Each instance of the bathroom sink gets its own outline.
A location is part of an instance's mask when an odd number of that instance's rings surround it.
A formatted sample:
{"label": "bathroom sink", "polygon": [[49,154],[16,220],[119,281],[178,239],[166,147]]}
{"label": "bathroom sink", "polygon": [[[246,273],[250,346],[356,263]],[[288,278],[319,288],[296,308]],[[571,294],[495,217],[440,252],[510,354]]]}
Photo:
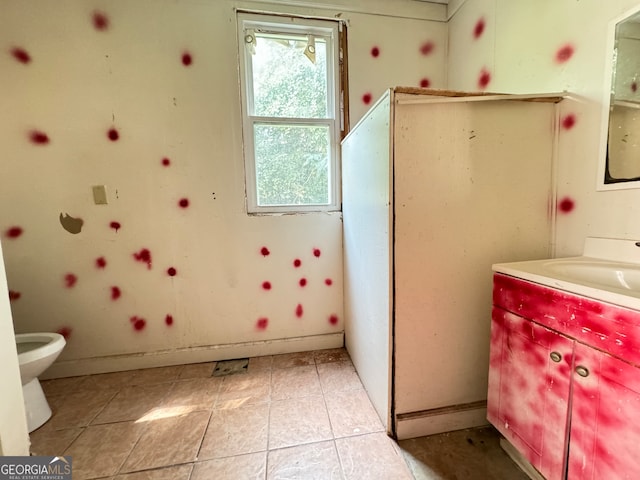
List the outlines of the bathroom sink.
{"label": "bathroom sink", "polygon": [[543,268],[547,270],[551,273],[568,280],[580,281],[598,285],[606,288],[609,287],[618,288],[640,292],[640,265],[615,262],[600,261],[596,259],[587,259],[587,256],[580,259],[570,260],[564,260],[560,259],[543,264]]}
{"label": "bathroom sink", "polygon": [[610,239],[589,237],[585,241],[583,256],[496,264],[492,265],[494,271],[562,290],[634,309],[640,311],[640,242],[632,240]]}

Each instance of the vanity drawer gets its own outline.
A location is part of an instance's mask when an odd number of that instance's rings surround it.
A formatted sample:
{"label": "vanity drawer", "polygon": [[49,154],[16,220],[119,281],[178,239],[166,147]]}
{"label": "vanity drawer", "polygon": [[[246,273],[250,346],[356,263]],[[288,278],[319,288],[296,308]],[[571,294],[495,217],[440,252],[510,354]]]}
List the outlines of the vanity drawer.
{"label": "vanity drawer", "polygon": [[640,365],[640,312],[604,302],[581,296],[502,274],[494,273],[493,301],[494,305],[540,324],[633,364]]}

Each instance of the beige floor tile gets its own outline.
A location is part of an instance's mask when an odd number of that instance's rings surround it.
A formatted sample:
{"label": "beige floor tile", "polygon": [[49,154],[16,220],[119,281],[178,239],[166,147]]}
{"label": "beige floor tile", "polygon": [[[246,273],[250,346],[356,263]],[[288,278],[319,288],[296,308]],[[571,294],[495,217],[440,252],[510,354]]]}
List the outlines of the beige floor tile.
{"label": "beige floor tile", "polygon": [[336,480],[343,479],[341,468],[334,441],[327,441],[318,443],[297,446],[269,451],[267,480],[295,480],[299,479],[310,480]]}
{"label": "beige floor tile", "polygon": [[253,357],[249,359],[248,372],[252,373],[263,370],[271,370],[273,361],[273,356],[267,356]]}
{"label": "beige floor tile", "polygon": [[133,449],[144,429],[142,425],[131,422],[123,422],[104,425],[90,426],[74,441],[64,454],[72,456],[73,462],[73,479],[77,480],[102,477],[116,474],[119,468]]}
{"label": "beige floor tile", "polygon": [[271,386],[271,396],[272,400],[278,400],[313,395],[321,395],[322,391],[317,371],[315,365],[295,367],[274,370],[272,373]]}
{"label": "beige floor tile", "polygon": [[316,364],[336,362],[339,361],[352,362],[345,348],[339,348],[337,349],[328,349],[316,351],[314,352],[314,356]]}
{"label": "beige floor tile", "polygon": [[40,456],[60,456],[84,430],[84,428],[73,428],[56,430],[56,429],[49,427],[49,422],[43,426],[30,434],[30,454]]}
{"label": "beige floor tile", "polygon": [[204,377],[211,377],[216,366],[216,362],[205,362],[207,363],[188,364],[183,366],[178,376],[178,379],[188,379]]}
{"label": "beige floor tile", "polygon": [[269,449],[281,448],[291,446],[328,440],[333,438],[327,411],[323,397],[319,395],[276,401],[272,401],[269,422]]}
{"label": "beige floor tile", "polygon": [[135,371],[135,374],[130,383],[132,385],[145,385],[171,382],[177,379],[180,374],[183,367],[182,365],[177,365],[175,366],[161,367],[144,369]]}
{"label": "beige floor tile", "polygon": [[64,429],[89,425],[92,420],[100,413],[115,395],[114,391],[92,391],[85,390],[61,396],[51,396],[48,399],[53,415],[49,422],[54,429]]}
{"label": "beige floor tile", "polygon": [[271,370],[263,370],[252,373],[244,373],[220,377],[223,379],[215,407],[224,409],[267,402],[270,400],[271,384]]}
{"label": "beige floor tile", "polygon": [[193,464],[185,464],[181,465],[132,473],[119,475],[113,480],[189,480],[193,468]]}
{"label": "beige floor tile", "polygon": [[269,417],[269,404],[256,404],[230,409],[213,410],[209,424],[197,460],[204,460],[264,451],[267,447],[267,437]]}
{"label": "beige floor tile", "polygon": [[116,372],[101,374],[91,375],[84,377],[79,387],[84,390],[118,390],[130,385],[132,378],[136,375],[135,371],[125,371],[121,372]]}
{"label": "beige floor tile", "polygon": [[349,362],[340,361],[338,362],[326,363],[317,365],[317,369],[322,389],[324,393],[362,389],[363,387],[353,365]]}
{"label": "beige floor tile", "polygon": [[202,377],[186,380],[178,381],[173,384],[172,388],[161,404],[163,409],[181,409],[185,413],[200,410],[208,410],[212,409],[216,401],[222,380],[221,378],[211,377]]}
{"label": "beige floor tile", "polygon": [[251,454],[241,455],[211,460],[195,464],[193,472],[190,480],[264,480],[266,468],[266,452],[260,452]]}
{"label": "beige floor tile", "polygon": [[365,435],[336,439],[335,441],[346,480],[359,480],[363,479],[372,480],[414,480],[399,450],[385,433],[374,433]]}
{"label": "beige floor tile", "polygon": [[81,389],[81,384],[86,377],[82,376],[70,377],[45,380],[41,380],[40,383],[46,397],[53,395],[64,395],[77,392]]}
{"label": "beige floor tile", "polygon": [[314,354],[310,351],[311,352],[301,352],[277,355],[273,355],[272,367],[273,369],[294,367],[298,366],[313,365],[315,364]]}
{"label": "beige floor tile", "polygon": [[163,418],[145,423],[147,426],[142,436],[122,467],[121,472],[124,473],[173,465],[195,461],[210,416],[210,412],[195,412],[184,415]]}
{"label": "beige floor tile", "polygon": [[364,389],[338,392],[325,394],[325,400],[332,428],[335,438],[377,432],[383,432],[384,428]]}
{"label": "beige floor tile", "polygon": [[150,413],[153,409],[161,406],[163,400],[171,389],[172,384],[166,384],[132,386],[124,388],[117,393],[113,399],[95,419],[92,424],[97,424],[117,422],[133,420],[138,420]]}

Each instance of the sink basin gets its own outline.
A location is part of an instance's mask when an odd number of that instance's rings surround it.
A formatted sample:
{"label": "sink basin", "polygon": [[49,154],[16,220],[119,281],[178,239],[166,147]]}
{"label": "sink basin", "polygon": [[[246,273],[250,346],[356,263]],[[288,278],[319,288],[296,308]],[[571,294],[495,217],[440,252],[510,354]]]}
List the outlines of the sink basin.
{"label": "sink basin", "polygon": [[590,237],[586,239],[583,256],[575,257],[526,261],[521,262],[493,264],[494,271],[562,290],[637,310],[640,310],[640,242],[632,240],[612,239]]}
{"label": "sink basin", "polygon": [[599,285],[603,287],[612,287],[640,292],[640,265],[593,260],[588,260],[584,258],[580,260],[563,260],[561,259],[544,263],[542,267],[551,273],[565,279]]}

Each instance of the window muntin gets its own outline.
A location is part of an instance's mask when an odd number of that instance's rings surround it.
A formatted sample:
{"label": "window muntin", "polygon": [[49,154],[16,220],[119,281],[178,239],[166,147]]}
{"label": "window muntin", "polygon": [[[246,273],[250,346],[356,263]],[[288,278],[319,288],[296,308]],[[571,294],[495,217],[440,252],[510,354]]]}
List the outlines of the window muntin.
{"label": "window muntin", "polygon": [[247,205],[249,213],[339,210],[339,143],[340,139],[338,53],[338,22],[239,14],[240,67],[243,102],[245,162]]}

